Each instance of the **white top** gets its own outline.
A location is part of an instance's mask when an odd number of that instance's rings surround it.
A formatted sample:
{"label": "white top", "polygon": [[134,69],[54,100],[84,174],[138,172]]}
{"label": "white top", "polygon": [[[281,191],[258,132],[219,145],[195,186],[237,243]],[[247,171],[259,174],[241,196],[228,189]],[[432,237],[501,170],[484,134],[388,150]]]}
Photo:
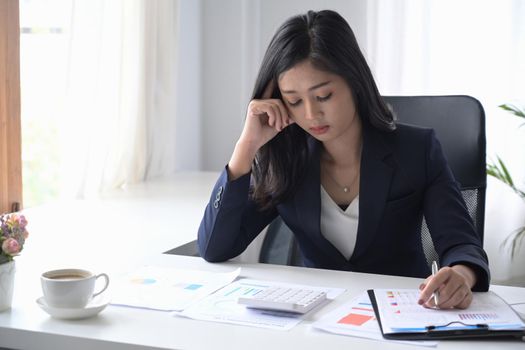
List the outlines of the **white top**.
{"label": "white top", "polygon": [[331,242],[341,253],[348,261],[352,255],[355,247],[358,227],[359,207],[359,196],[356,197],[344,211],[339,206],[330,196],[321,185],[321,209],[320,224],[321,232],[325,238]]}

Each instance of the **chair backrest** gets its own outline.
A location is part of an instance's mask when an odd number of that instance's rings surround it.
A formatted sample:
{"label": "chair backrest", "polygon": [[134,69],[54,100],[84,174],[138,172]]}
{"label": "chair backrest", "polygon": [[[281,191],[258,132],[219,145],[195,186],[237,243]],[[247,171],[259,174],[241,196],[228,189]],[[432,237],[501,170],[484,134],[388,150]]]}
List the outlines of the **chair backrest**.
{"label": "chair backrest", "polygon": [[[485,114],[481,103],[473,97],[460,95],[454,96],[384,96],[385,101],[389,104],[396,115],[398,122],[431,128],[435,130],[451,169],[459,185],[466,204],[482,243],[484,236],[484,225],[486,178],[486,153]],[[290,229],[277,217],[269,226],[260,253],[260,262],[301,266],[302,260],[299,250]],[[429,231],[423,218],[421,236],[426,258],[429,263],[437,257]]]}

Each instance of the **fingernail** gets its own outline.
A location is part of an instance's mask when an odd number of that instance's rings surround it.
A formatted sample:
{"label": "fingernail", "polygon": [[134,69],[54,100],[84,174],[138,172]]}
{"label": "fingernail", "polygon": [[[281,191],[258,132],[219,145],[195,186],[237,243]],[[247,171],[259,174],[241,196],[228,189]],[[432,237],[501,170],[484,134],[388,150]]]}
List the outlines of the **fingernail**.
{"label": "fingernail", "polygon": [[425,302],[421,299],[419,299],[418,302],[419,305],[421,305]]}

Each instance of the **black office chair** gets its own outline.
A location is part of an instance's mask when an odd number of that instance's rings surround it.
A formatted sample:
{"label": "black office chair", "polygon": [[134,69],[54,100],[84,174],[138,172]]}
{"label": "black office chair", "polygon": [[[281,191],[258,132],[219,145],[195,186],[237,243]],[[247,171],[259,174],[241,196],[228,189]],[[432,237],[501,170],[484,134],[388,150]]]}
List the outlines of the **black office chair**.
{"label": "black office chair", "polygon": [[[394,111],[398,122],[420,126],[433,128],[442,145],[443,150],[456,180],[459,184],[464,200],[483,244],[486,182],[486,154],[485,115],[483,107],[479,101],[469,96],[385,96],[384,98]],[[292,232],[278,216],[269,226],[259,257],[259,262],[298,266],[302,266],[302,258]],[[438,257],[434,247],[432,239],[424,219],[423,218],[421,236],[426,258],[429,264]]]}

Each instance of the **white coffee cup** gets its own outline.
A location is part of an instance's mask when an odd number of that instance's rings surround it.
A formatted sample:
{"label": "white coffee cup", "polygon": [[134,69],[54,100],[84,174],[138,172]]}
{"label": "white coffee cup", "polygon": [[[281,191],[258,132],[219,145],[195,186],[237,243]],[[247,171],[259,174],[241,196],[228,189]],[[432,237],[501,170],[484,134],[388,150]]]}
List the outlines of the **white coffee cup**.
{"label": "white coffee cup", "polygon": [[[92,298],[100,294],[106,290],[109,284],[109,276],[104,273],[96,275],[89,271],[81,269],[62,269],[44,272],[41,276],[41,283],[45,300],[48,305],[53,307],[68,308],[82,308],[86,306]],[[105,281],[104,287],[99,291],[94,294],[95,282],[99,277],[103,277]]]}

